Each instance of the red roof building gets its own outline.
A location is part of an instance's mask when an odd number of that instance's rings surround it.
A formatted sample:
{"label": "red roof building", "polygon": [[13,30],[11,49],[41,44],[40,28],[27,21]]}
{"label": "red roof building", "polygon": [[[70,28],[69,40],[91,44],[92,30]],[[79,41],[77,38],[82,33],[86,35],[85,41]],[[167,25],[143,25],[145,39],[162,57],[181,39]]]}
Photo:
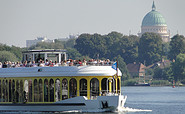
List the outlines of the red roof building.
{"label": "red roof building", "polygon": [[127,63],[127,68],[129,72],[131,77],[133,78],[134,77],[145,76],[145,65],[141,64],[143,63],[136,64],[138,63],[129,63],[128,65]]}

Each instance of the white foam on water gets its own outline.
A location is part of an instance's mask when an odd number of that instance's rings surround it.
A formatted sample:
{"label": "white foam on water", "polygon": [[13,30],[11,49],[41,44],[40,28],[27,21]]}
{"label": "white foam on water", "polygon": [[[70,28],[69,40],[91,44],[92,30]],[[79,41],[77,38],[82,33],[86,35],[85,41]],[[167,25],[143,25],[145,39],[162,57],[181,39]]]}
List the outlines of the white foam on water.
{"label": "white foam on water", "polygon": [[135,109],[127,107],[118,107],[118,112],[151,112],[153,110],[149,110],[139,109]]}
{"label": "white foam on water", "polygon": [[82,111],[76,110],[71,110],[69,111],[63,111],[58,113],[77,113]]}

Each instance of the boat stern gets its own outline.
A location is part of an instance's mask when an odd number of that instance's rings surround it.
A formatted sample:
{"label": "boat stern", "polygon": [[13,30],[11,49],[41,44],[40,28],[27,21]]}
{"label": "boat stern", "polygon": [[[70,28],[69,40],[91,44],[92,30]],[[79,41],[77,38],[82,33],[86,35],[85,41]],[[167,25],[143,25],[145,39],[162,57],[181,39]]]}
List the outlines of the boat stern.
{"label": "boat stern", "polygon": [[119,107],[124,107],[125,101],[126,103],[127,96],[119,95],[113,95],[115,96],[111,95],[113,96],[100,96],[96,99],[99,101],[99,105],[101,109],[106,109],[112,112],[116,111],[116,109],[117,111]]}

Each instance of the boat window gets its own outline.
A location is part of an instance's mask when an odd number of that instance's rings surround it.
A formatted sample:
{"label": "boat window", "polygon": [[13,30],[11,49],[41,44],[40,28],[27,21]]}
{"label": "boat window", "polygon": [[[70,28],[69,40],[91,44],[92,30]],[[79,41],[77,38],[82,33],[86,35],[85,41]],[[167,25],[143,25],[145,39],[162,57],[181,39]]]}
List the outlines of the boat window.
{"label": "boat window", "polygon": [[114,78],[110,77],[108,78],[106,83],[108,84],[107,87],[108,87],[107,92],[107,93],[112,92],[116,92],[116,82]]}
{"label": "boat window", "polygon": [[81,79],[80,82],[80,90],[79,88],[80,92],[80,96],[87,96],[87,80],[85,79]]}
{"label": "boat window", "polygon": [[111,88],[113,93],[117,92],[116,91],[116,80],[114,79],[112,79]]}
{"label": "boat window", "polygon": [[3,79],[2,86],[2,102],[5,102],[5,81]]}
{"label": "boat window", "polygon": [[60,92],[61,94],[60,84],[60,80],[58,79],[56,79],[55,84],[55,97],[56,101],[60,101],[60,97],[61,95]]}
{"label": "boat window", "polygon": [[54,80],[52,79],[51,78],[49,83],[50,95],[50,102],[54,102]]}
{"label": "boat window", "polygon": [[109,83],[107,88],[107,78],[103,78],[101,82],[101,92],[103,96],[105,96],[105,92],[106,94],[108,87],[109,89]]}
{"label": "boat window", "polygon": [[11,90],[12,86],[11,88],[12,84],[10,79],[9,82],[9,102],[12,102],[12,88]]}
{"label": "boat window", "polygon": [[95,96],[99,96],[99,80],[97,78],[93,78],[92,80],[91,78],[90,85],[90,95],[91,99],[93,99],[97,97]]}
{"label": "boat window", "polygon": [[39,82],[39,102],[43,102],[43,92],[42,87],[43,83],[42,85],[42,79],[40,79]]}
{"label": "boat window", "polygon": [[70,98],[78,96],[77,95],[77,83],[76,79],[72,78],[71,80],[70,78],[69,85],[69,92]]}
{"label": "boat window", "polygon": [[26,79],[24,82],[24,89],[23,96],[24,102],[27,102],[28,98],[28,81]]}
{"label": "boat window", "polygon": [[28,102],[32,102],[32,80],[29,80],[29,84],[28,88],[29,86],[28,91],[28,96],[29,94],[28,98]]}
{"label": "boat window", "polygon": [[6,80],[5,85],[5,102],[8,102],[8,80]]}
{"label": "boat window", "polygon": [[38,94],[38,83],[36,78],[34,81],[34,102],[38,102],[39,95]]}
{"label": "boat window", "polygon": [[12,84],[12,99],[13,101],[11,102],[15,102],[15,81],[13,79]]}
{"label": "boat window", "polygon": [[15,97],[15,102],[19,102],[19,99],[20,87],[19,81],[17,79],[16,84]]}
{"label": "boat window", "polygon": [[65,54],[61,54],[61,61],[64,61],[65,59]]}
{"label": "boat window", "polygon": [[59,60],[59,54],[47,54],[47,58],[48,60],[52,60],[54,63],[56,61],[58,64]]}
{"label": "boat window", "polygon": [[23,96],[23,92],[24,94],[23,89],[23,81],[21,79],[20,84],[20,96],[19,94],[20,98],[20,102],[23,102],[24,101]]}
{"label": "boat window", "polygon": [[48,102],[48,80],[46,78],[44,81],[44,102]]}
{"label": "boat window", "polygon": [[45,55],[43,54],[37,54],[33,55],[36,57],[34,59],[36,63],[39,63],[40,60],[45,60]]}
{"label": "boat window", "polygon": [[120,91],[120,81],[118,77],[117,82],[117,90],[118,88],[117,92],[119,95]]}
{"label": "boat window", "polygon": [[69,98],[68,97],[68,83],[67,79],[63,79],[62,82],[62,100]]}

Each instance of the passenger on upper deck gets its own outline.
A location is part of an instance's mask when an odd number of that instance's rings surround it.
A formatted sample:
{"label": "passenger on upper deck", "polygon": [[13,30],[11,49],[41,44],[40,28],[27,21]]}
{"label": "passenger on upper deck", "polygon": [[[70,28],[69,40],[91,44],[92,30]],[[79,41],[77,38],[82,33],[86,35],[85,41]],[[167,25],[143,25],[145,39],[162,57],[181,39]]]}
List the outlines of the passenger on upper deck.
{"label": "passenger on upper deck", "polygon": [[36,63],[34,62],[36,61],[33,61],[31,67],[37,67]]}
{"label": "passenger on upper deck", "polygon": [[48,66],[53,67],[53,63],[51,59]]}
{"label": "passenger on upper deck", "polygon": [[40,60],[40,64],[39,65],[40,67],[44,67],[45,66],[44,61]]}
{"label": "passenger on upper deck", "polygon": [[80,59],[79,60],[78,62],[79,66],[82,66],[82,63]]}
{"label": "passenger on upper deck", "polygon": [[49,66],[49,63],[47,59],[46,58],[45,66]]}
{"label": "passenger on upper deck", "polygon": [[61,63],[61,66],[67,66],[67,61],[65,59],[63,63]]}
{"label": "passenger on upper deck", "polygon": [[7,63],[5,61],[2,66],[2,68],[7,68]]}
{"label": "passenger on upper deck", "polygon": [[15,68],[20,67],[20,62],[18,62],[15,64]]}
{"label": "passenger on upper deck", "polygon": [[60,62],[62,63],[57,63],[55,60],[54,64],[51,59],[48,63],[48,61],[47,59],[45,63],[44,60],[40,60],[38,64],[35,63],[35,61],[31,61],[33,62],[29,61],[30,62],[25,61],[24,60],[23,64],[20,62],[9,62],[11,61],[4,62],[4,63],[3,65],[0,61],[0,68],[10,68],[25,67],[38,67],[36,66],[42,67],[46,67],[61,66],[84,66],[88,65],[99,66],[110,66],[113,62],[108,59],[104,60],[99,60],[101,59],[95,60],[96,59],[91,59],[87,62],[84,58],[82,62],[79,58],[79,60],[75,60],[69,59],[67,61],[65,60]]}
{"label": "passenger on upper deck", "polygon": [[87,64],[87,62],[84,58],[82,64],[84,66],[88,65]]}
{"label": "passenger on upper deck", "polygon": [[60,66],[59,65],[56,60],[55,63],[52,65],[56,67],[56,66]]}
{"label": "passenger on upper deck", "polygon": [[69,66],[73,66],[73,60],[71,59],[69,63]]}

